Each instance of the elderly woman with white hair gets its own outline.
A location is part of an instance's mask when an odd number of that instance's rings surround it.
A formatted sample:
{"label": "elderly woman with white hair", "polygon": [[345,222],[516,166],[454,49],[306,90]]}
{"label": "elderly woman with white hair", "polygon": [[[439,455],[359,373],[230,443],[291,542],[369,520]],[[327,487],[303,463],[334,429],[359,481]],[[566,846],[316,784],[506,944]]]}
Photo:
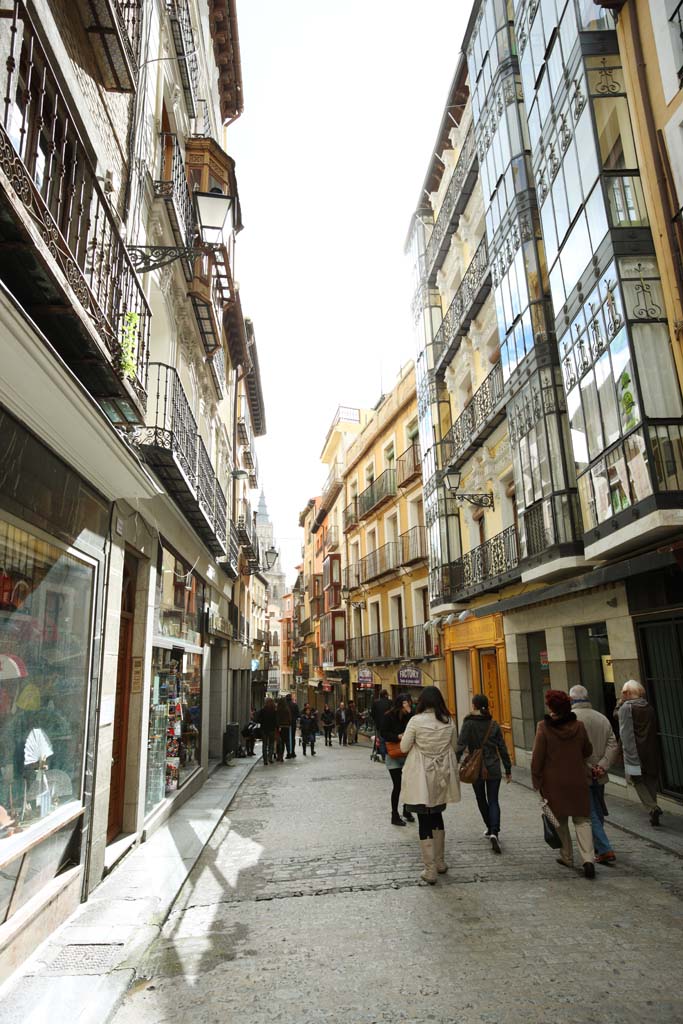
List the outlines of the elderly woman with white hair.
{"label": "elderly woman with white hair", "polygon": [[623,685],[617,709],[621,744],[627,781],[633,784],[641,802],[649,812],[650,823],[654,827],[659,827],[662,811],[657,802],[658,779],[660,768],[660,759],[655,710],[646,701],[644,687],[632,678]]}

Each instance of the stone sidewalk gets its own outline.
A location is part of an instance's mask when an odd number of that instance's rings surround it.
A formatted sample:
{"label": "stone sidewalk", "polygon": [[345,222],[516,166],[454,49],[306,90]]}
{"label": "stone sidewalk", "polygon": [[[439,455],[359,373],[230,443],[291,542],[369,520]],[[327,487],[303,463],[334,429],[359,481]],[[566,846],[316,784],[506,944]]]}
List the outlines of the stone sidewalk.
{"label": "stone sidewalk", "polygon": [[244,1019],[251,1024],[561,1024],[679,1024],[683,1019],[683,995],[676,967],[683,955],[683,874],[681,858],[649,839],[608,825],[618,854],[615,867],[598,867],[594,882],[556,865],[554,853],[543,844],[537,798],[519,783],[503,787],[503,856],[492,855],[470,787],[464,787],[462,802],[446,810],[448,872],[434,888],[418,886],[419,852],[415,825],[399,829],[389,824],[389,781],[385,766],[369,761],[367,746],[320,748],[317,756],[270,767],[258,766],[241,788],[188,879],[160,933],[137,963],[136,979],[114,1017],[115,1024],[177,1024],[179,1014],[192,1014],[206,1024],[219,1024]]}
{"label": "stone sidewalk", "polygon": [[66,922],[34,954],[0,989],[0,1024],[105,1024],[136,976],[138,962],[159,933],[177,897],[241,784],[256,764],[256,759],[238,760],[230,767],[218,767],[200,790],[144,843],[134,848]]}

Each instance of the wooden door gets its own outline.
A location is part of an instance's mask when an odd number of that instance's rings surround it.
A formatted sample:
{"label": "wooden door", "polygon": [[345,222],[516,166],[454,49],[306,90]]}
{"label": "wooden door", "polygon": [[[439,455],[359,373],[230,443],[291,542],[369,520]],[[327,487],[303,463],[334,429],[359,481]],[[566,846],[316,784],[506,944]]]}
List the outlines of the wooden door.
{"label": "wooden door", "polygon": [[495,650],[480,652],[481,680],[482,692],[487,696],[491,713],[494,719],[500,721],[502,712],[501,704],[500,683],[498,672],[497,657]]}
{"label": "wooden door", "polygon": [[124,561],[124,574],[119,641],[114,719],[113,723],[112,756],[107,837],[107,843],[111,841],[122,832],[125,791],[128,728],[131,680],[133,620],[134,616],[135,570],[135,559],[126,553]]}

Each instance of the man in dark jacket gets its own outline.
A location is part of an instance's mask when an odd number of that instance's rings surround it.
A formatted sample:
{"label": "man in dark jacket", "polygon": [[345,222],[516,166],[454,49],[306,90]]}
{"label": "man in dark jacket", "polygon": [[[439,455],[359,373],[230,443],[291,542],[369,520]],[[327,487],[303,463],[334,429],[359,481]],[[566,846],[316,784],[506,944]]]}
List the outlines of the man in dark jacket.
{"label": "man in dark jacket", "polygon": [[631,679],[623,685],[617,711],[621,746],[623,753],[625,773],[628,781],[633,784],[641,803],[648,809],[651,825],[658,828],[662,811],[657,802],[657,795],[660,759],[655,710],[650,706],[645,698],[645,689],[636,681]]}
{"label": "man in dark jacket", "polygon": [[391,706],[391,702],[388,697],[387,689],[383,689],[380,694],[379,698],[373,701],[371,708],[371,713],[375,726],[375,731],[380,740],[379,745],[379,751],[383,761],[385,761],[386,755],[386,745],[384,740],[381,736],[381,728],[384,717]]}
{"label": "man in dark jacket", "polygon": [[279,736],[277,747],[277,760],[281,762],[286,749],[286,756],[289,760],[292,751],[291,742],[291,706],[284,695],[278,699],[276,708],[277,716],[277,725]]}
{"label": "man in dark jacket", "polygon": [[347,730],[349,722],[349,714],[343,701],[341,701],[335,715],[335,719],[338,737],[339,745],[347,745]]}
{"label": "man in dark jacket", "polygon": [[297,703],[293,699],[292,694],[288,693],[285,698],[289,703],[291,717],[290,732],[290,742],[289,751],[287,757],[296,758],[296,733],[297,723],[300,716],[300,711]]}

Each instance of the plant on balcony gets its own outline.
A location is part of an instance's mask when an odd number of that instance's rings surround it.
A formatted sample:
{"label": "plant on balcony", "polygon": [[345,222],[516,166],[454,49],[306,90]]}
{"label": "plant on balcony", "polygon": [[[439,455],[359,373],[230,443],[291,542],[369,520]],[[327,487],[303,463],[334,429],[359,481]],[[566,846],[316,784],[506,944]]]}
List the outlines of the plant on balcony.
{"label": "plant on balcony", "polygon": [[140,316],[137,312],[128,311],[123,314],[120,330],[119,370],[122,375],[130,380],[134,380],[137,374],[137,365],[136,358],[140,320]]}
{"label": "plant on balcony", "polygon": [[620,394],[619,398],[622,410],[625,430],[629,430],[636,425],[636,418],[633,412],[635,405],[635,400],[632,391],[628,388],[631,383],[631,378],[626,369],[622,374],[619,381]]}

